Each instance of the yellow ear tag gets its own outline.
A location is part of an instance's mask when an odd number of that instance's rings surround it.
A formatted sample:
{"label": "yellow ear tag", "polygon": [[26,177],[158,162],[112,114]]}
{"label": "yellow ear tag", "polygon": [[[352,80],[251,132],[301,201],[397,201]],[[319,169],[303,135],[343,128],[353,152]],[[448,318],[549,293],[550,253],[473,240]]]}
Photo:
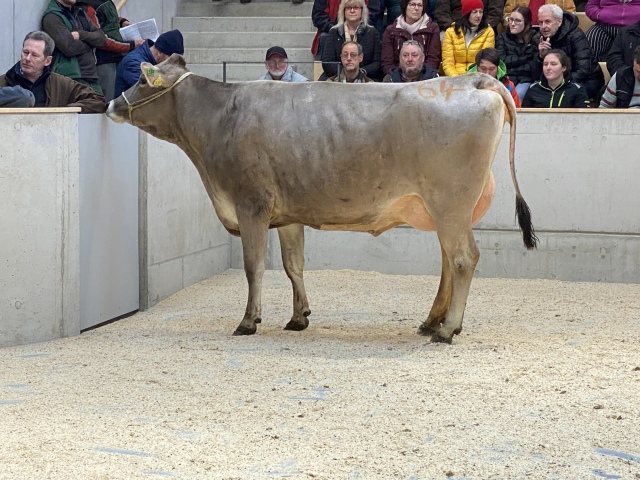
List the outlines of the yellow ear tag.
{"label": "yellow ear tag", "polygon": [[159,76],[154,80],[153,85],[159,87],[163,85],[162,80],[160,76]]}

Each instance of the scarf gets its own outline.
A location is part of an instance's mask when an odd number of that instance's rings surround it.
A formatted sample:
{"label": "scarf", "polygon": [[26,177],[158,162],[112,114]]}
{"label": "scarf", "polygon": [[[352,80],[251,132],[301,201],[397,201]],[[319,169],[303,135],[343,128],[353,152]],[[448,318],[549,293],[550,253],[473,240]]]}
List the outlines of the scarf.
{"label": "scarf", "polygon": [[428,23],[430,19],[426,13],[420,19],[412,24],[407,24],[403,16],[399,16],[397,19],[397,25],[396,23],[397,28],[401,28],[408,32],[412,36],[416,31],[425,27]]}

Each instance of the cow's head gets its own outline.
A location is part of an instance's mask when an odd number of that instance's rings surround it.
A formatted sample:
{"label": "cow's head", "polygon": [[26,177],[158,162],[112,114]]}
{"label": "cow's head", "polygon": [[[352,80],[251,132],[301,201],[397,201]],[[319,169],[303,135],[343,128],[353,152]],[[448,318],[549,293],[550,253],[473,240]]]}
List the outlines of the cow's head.
{"label": "cow's head", "polygon": [[147,62],[141,62],[141,75],[137,83],[110,102],[106,113],[108,117],[117,123],[128,122],[154,135],[158,133],[158,121],[170,116],[173,108],[172,91],[184,78],[191,74],[186,68],[186,64],[182,56],[174,54],[166,60],[155,66]]}

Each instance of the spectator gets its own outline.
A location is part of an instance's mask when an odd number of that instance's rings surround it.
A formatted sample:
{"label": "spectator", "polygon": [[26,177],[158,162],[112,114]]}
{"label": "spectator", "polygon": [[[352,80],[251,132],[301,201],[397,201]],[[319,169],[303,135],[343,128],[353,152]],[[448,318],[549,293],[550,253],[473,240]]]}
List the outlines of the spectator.
{"label": "spectator", "polygon": [[5,86],[0,88],[0,107],[5,108],[26,108],[33,107],[35,103],[35,98],[32,92],[19,86]]}
{"label": "spectator", "polygon": [[492,48],[496,45],[493,29],[488,26],[484,13],[482,0],[462,0],[461,19],[445,31],[442,47],[442,68],[446,76],[455,76],[465,73],[470,65],[474,62],[476,54],[484,48]]}
{"label": "spectator", "polygon": [[[402,13],[400,3],[402,2],[399,0],[380,0],[380,13],[377,20],[376,24],[374,25],[380,34],[383,35],[384,30],[396,20]],[[385,11],[386,9],[386,22],[384,21]]]}
{"label": "spectator", "polygon": [[640,45],[634,51],[633,66],[625,66],[617,70],[611,78],[600,101],[600,108],[640,108]]}
{"label": "spectator", "polygon": [[91,23],[82,9],[75,5],[76,0],[50,0],[42,19],[42,30],[49,34],[54,41],[56,46],[51,67],[53,72],[66,76],[89,86],[99,93],[103,94],[99,81],[94,52],[94,48],[105,46],[106,40],[106,35]]}
{"label": "spectator", "polygon": [[532,26],[537,29],[539,24],[538,17],[538,11],[541,6],[547,4],[554,4],[560,7],[564,12],[573,13],[577,12],[574,0],[506,0],[504,8],[504,18],[503,25],[508,28],[508,19],[512,11],[519,7],[527,7],[530,9],[532,17]]}
{"label": "spectator", "polygon": [[362,47],[364,56],[361,68],[365,69],[369,77],[379,81],[381,70],[380,64],[381,46],[379,33],[373,26],[368,25],[369,17],[369,12],[364,0],[342,0],[338,13],[338,24],[330,29],[322,54],[322,65],[324,73],[320,79],[324,81],[328,77],[337,75],[342,45],[347,40],[357,41]]}
{"label": "spectator", "polygon": [[382,36],[382,51],[381,55],[382,71],[386,75],[394,68],[399,67],[399,54],[401,46],[408,40],[415,40],[421,43],[426,56],[425,63],[437,70],[441,60],[441,45],[438,26],[425,12],[426,0],[401,0],[400,4],[402,13],[393,24],[389,25]]}
{"label": "spectator", "polygon": [[595,24],[590,27],[586,32],[586,36],[593,53],[597,61],[606,61],[607,54],[611,47],[619,29],[623,27],[628,26],[640,20],[640,0],[628,0],[624,1],[614,0],[588,0],[585,9],[585,13]]}
{"label": "spectator", "polygon": [[137,82],[141,74],[140,65],[143,62],[148,62],[155,65],[169,58],[173,53],[184,54],[183,36],[179,30],[171,30],[160,35],[157,39],[155,43],[151,40],[147,40],[141,45],[125,56],[117,68],[114,96],[118,97],[122,92],[127,90]]}
{"label": "spectator", "polygon": [[630,66],[633,61],[633,57],[635,50],[640,44],[640,20],[634,24],[620,29],[608,54],[606,64],[608,72],[612,75],[616,73],[618,69],[624,66]]}
{"label": "spectator", "polygon": [[91,22],[105,33],[106,39],[105,45],[96,50],[96,64],[99,81],[104,95],[107,102],[114,98],[114,91],[117,65],[127,53],[145,42],[141,39],[125,43],[120,33],[120,27],[131,25],[129,21],[120,17],[112,0],[78,0],[77,5],[81,7]]}
{"label": "spectator", "polygon": [[409,40],[404,43],[401,49],[399,67],[391,70],[384,78],[384,82],[402,83],[420,81],[438,77],[438,72],[427,64],[425,62],[425,56],[422,45],[418,42],[414,40]]}
{"label": "spectator", "polygon": [[[312,11],[312,21],[314,26],[318,29],[312,43],[311,51],[313,55],[319,55],[321,58],[326,39],[330,31],[337,23],[341,0],[314,0]],[[380,0],[365,0],[369,13],[369,21],[375,25],[380,16]]]}
{"label": "spectator", "polygon": [[588,98],[585,89],[571,80],[571,61],[568,55],[561,49],[551,49],[545,52],[543,62],[543,76],[540,80],[533,83],[527,92],[522,102],[522,107],[527,108],[588,108]]}
{"label": "spectator", "polygon": [[493,48],[488,48],[479,51],[475,58],[476,62],[469,67],[469,72],[478,72],[487,74],[501,81],[505,87],[511,94],[517,108],[521,108],[521,102],[514,83],[510,79],[507,75],[507,70],[505,64],[500,58],[499,52]]}
{"label": "spectator", "polygon": [[538,46],[538,55],[535,63],[534,78],[540,78],[542,67],[542,60],[549,49],[561,49],[570,57],[572,68],[570,75],[572,81],[583,86],[589,98],[599,100],[604,83],[603,73],[597,61],[592,53],[585,35],[578,25],[578,20],[575,15],[563,12],[561,8],[551,4],[540,7],[538,15],[541,37]]}
{"label": "spectator", "polygon": [[341,59],[342,67],[336,76],[328,78],[327,81],[346,83],[367,83],[374,81],[367,76],[366,75],[366,71],[360,68],[360,64],[363,59],[363,51],[361,45],[354,41],[348,41],[343,44],[341,54]]}
{"label": "spectator", "polygon": [[[455,24],[458,25],[465,15],[462,11],[464,2],[463,0],[438,0],[436,4],[435,14],[435,18],[442,32],[444,32]],[[481,7],[485,12],[485,20],[488,25],[494,28],[502,21],[504,9],[504,0],[484,0],[483,7]]]}
{"label": "spectator", "polygon": [[516,86],[518,96],[522,99],[533,81],[539,79],[534,76],[535,63],[538,52],[539,33],[532,29],[532,13],[528,7],[516,7],[509,16],[509,27],[506,32],[497,36],[496,41],[496,48],[504,62],[510,78]]}
{"label": "spectator", "polygon": [[288,82],[305,82],[309,80],[302,75],[294,71],[288,64],[288,57],[284,48],[277,46],[273,46],[267,50],[265,58],[265,67],[268,71],[258,80],[272,80]]}
{"label": "spectator", "polygon": [[85,84],[80,83],[69,78],[52,72],[50,66],[53,60],[55,44],[52,38],[44,32],[36,31],[28,33],[23,42],[20,61],[0,77],[0,87],[20,87],[27,90],[34,95],[34,107],[81,107],[81,113],[102,113],[107,109],[104,97]]}

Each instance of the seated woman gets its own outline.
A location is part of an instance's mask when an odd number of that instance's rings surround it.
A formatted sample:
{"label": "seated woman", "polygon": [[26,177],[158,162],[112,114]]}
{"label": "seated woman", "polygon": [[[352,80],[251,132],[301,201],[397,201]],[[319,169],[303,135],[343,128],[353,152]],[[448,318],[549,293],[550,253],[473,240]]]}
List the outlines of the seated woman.
{"label": "seated woman", "polygon": [[425,63],[436,70],[440,67],[441,55],[441,44],[438,25],[425,12],[427,0],[401,0],[400,5],[402,13],[394,22],[387,27],[382,36],[382,54],[381,58],[383,75],[387,75],[391,70],[399,66],[399,52],[405,41],[414,40],[421,44],[425,54]]}
{"label": "seated woman", "polygon": [[541,6],[545,4],[554,4],[560,7],[564,12],[573,13],[577,12],[574,0],[506,0],[504,8],[504,15],[503,26],[508,27],[508,19],[512,11],[513,11],[518,7],[527,7],[530,9],[532,16],[532,25],[536,30],[538,27],[538,11]]}
{"label": "seated woman", "polygon": [[586,33],[587,39],[595,58],[599,61],[606,61],[606,57],[612,45],[618,31],[622,27],[631,25],[640,20],[640,1],[596,0],[588,0],[585,9],[585,13],[595,24],[590,27]]}
{"label": "seated woman", "polygon": [[499,52],[493,48],[489,48],[479,51],[475,58],[475,63],[470,66],[468,72],[478,72],[487,74],[501,81],[510,93],[517,108],[521,108],[521,102],[515,86],[514,84],[507,75],[507,69],[504,63],[500,58]]}
{"label": "seated woman", "polygon": [[342,44],[348,40],[355,41],[361,45],[363,50],[363,59],[361,66],[366,72],[367,76],[375,80],[381,80],[381,68],[380,64],[381,48],[380,35],[374,27],[368,24],[369,18],[369,12],[364,0],[342,0],[339,7],[338,16],[338,22],[330,31],[323,48],[321,60],[324,73],[319,80],[325,80],[338,74]]}
{"label": "seated woman", "polygon": [[533,71],[538,50],[540,34],[532,29],[532,13],[528,7],[516,7],[509,16],[509,29],[504,33],[497,36],[496,41],[496,47],[505,65],[511,79],[516,86],[518,96],[522,99],[530,85],[534,80]]}
{"label": "seated woman", "polygon": [[489,27],[484,16],[484,6],[482,0],[462,0],[462,6],[461,11],[462,17],[461,21],[456,23],[445,31],[442,47],[442,68],[446,76],[455,76],[465,73],[470,65],[474,62],[476,54],[484,48],[492,48],[496,45],[493,29]]}
{"label": "seated woman", "polygon": [[563,50],[557,49],[549,49],[543,59],[543,78],[533,83],[527,92],[522,102],[522,108],[587,108],[588,97],[585,88],[571,81],[571,60]]}

